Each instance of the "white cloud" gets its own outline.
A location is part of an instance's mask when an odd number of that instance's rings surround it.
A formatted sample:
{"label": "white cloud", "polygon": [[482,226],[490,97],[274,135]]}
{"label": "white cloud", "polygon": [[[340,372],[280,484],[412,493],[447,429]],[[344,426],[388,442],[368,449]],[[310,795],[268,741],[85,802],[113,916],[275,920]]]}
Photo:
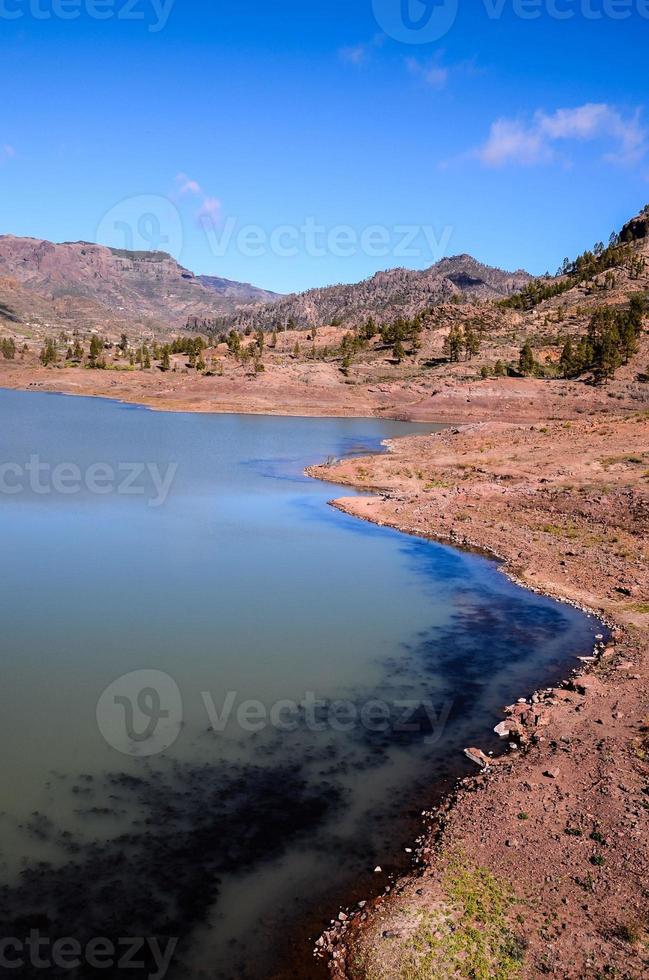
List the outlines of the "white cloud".
{"label": "white cloud", "polygon": [[220,201],[216,198],[212,197],[206,197],[203,201],[201,206],[196,216],[199,221],[210,221],[214,224],[219,220],[222,206]]}
{"label": "white cloud", "polygon": [[368,54],[368,50],[366,45],[360,44],[355,46],[342,48],[339,52],[340,59],[348,63],[354,65],[358,65],[362,64],[367,60]]}
{"label": "white cloud", "polygon": [[12,159],[16,156],[16,150],[12,145],[8,144],[2,144],[0,147],[0,163],[5,162]]}
{"label": "white cloud", "polygon": [[410,57],[406,59],[406,65],[410,73],[421,80],[428,86],[434,89],[440,90],[446,87],[449,79],[450,69],[438,63],[423,64],[414,57]]}
{"label": "white cloud", "polygon": [[563,108],[549,114],[542,110],[537,111],[530,122],[504,118],[497,120],[492,124],[488,140],[469,155],[480,160],[485,166],[496,167],[508,164],[531,165],[549,163],[559,158],[558,145],[569,142],[601,141],[610,145],[603,159],[620,164],[631,164],[639,162],[647,151],[647,130],[642,126],[640,109],[627,118],[615,107],[603,103],[589,103],[579,107],[567,109]]}
{"label": "white cloud", "polygon": [[495,167],[511,162],[527,165],[549,160],[552,155],[539,134],[517,121],[505,119],[501,119],[492,124],[489,137],[485,144],[477,150],[475,154],[485,165]]}
{"label": "white cloud", "polygon": [[351,65],[358,66],[365,64],[371,57],[373,51],[382,46],[385,40],[385,35],[378,33],[369,42],[362,42],[355,45],[344,47],[338,50],[339,58],[346,63]]}
{"label": "white cloud", "polygon": [[640,109],[626,120],[617,109],[606,104],[590,103],[575,109],[558,109],[551,117],[541,112],[537,114],[538,126],[552,140],[564,139],[589,140],[601,138],[609,139],[618,145],[614,150],[606,154],[607,159],[623,163],[633,163],[639,161],[646,151],[647,131],[642,127]]}
{"label": "white cloud", "polygon": [[179,193],[183,196],[189,194],[198,195],[202,193],[202,188],[198,182],[190,178],[184,173],[178,173],[175,178]]}

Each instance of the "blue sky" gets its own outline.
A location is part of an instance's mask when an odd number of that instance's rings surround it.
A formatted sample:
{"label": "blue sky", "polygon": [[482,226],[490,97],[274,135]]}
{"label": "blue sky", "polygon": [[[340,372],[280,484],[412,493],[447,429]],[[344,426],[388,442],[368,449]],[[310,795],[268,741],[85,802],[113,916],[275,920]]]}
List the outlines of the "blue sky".
{"label": "blue sky", "polygon": [[425,0],[274,0],[0,0],[0,50],[4,80],[0,125],[1,231],[56,240],[98,240],[121,247],[166,248],[193,271],[249,281],[281,292],[358,279],[397,264],[423,269],[443,254],[470,252],[483,262],[541,273],[603,238],[649,201],[649,97],[645,69],[649,38],[649,0]]}

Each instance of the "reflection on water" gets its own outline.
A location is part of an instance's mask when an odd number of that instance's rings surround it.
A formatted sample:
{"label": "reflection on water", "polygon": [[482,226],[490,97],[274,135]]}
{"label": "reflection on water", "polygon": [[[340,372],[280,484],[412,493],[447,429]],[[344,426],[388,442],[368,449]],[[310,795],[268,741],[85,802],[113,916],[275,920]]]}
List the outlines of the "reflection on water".
{"label": "reflection on water", "polygon": [[[377,449],[382,439],[427,427],[368,420],[331,420],[159,414],[95,400],[0,391],[0,457],[5,491],[38,456],[44,487],[68,465],[66,489],[38,490],[26,478],[18,492],[0,492],[0,532],[3,545],[1,723],[3,727],[0,928],[2,937],[74,937],[83,950],[77,971],[51,966],[50,976],[107,976],[86,951],[95,938],[144,937],[139,966],[113,960],[110,976],[160,975],[162,953],[174,953],[169,977],[249,978],[315,976],[305,935],[326,924],[340,896],[377,887],[373,867],[395,868],[410,831],[408,802],[426,801],[436,783],[463,771],[462,748],[473,741],[485,746],[501,705],[564,669],[572,657],[590,650],[598,624],[577,612],[516,588],[487,560],[353,520],[325,506],[334,489],[304,478],[303,467],[328,457]],[[172,713],[156,686],[112,697],[118,678],[142,671],[165,675],[180,695]],[[148,725],[175,728],[166,752],[150,755],[144,737]],[[288,928],[300,939],[295,960],[279,962]],[[43,976],[43,969],[23,961],[20,976]],[[124,491],[125,471],[137,491]]]}

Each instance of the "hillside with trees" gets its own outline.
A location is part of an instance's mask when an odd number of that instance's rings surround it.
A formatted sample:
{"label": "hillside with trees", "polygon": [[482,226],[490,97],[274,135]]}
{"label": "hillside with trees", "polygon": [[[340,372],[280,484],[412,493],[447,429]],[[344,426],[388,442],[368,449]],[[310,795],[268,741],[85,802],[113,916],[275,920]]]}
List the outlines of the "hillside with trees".
{"label": "hillside with trees", "polygon": [[330,286],[288,296],[270,304],[251,306],[238,312],[237,317],[189,318],[188,330],[200,330],[218,334],[225,329],[256,330],[307,329],[324,325],[358,327],[371,318],[381,321],[398,316],[409,319],[437,304],[467,300],[482,301],[507,297],[519,291],[530,282],[532,277],[524,271],[508,272],[482,264],[467,254],[444,259],[424,271],[399,268],[381,272],[357,284]]}

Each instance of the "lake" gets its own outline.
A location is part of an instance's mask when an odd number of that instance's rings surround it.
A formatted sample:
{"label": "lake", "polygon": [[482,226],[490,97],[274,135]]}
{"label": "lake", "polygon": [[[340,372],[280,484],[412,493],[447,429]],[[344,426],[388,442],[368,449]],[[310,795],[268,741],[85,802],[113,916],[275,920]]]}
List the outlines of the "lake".
{"label": "lake", "polygon": [[[44,976],[25,940],[36,929],[51,975],[233,979],[317,976],[310,944],[346,899],[367,897],[403,867],[421,809],[446,782],[470,770],[461,752],[469,744],[493,749],[502,706],[562,674],[577,655],[590,654],[599,625],[595,619],[514,585],[486,558],[359,522],[326,505],[340,490],[304,477],[304,466],[338,456],[379,450],[383,439],[436,427],[366,419],[303,419],[158,413],[102,400],[0,390],[0,537],[3,547],[1,672],[0,937],[15,939],[11,954],[22,966],[20,976]],[[141,936],[139,954],[128,954],[128,941]]]}

